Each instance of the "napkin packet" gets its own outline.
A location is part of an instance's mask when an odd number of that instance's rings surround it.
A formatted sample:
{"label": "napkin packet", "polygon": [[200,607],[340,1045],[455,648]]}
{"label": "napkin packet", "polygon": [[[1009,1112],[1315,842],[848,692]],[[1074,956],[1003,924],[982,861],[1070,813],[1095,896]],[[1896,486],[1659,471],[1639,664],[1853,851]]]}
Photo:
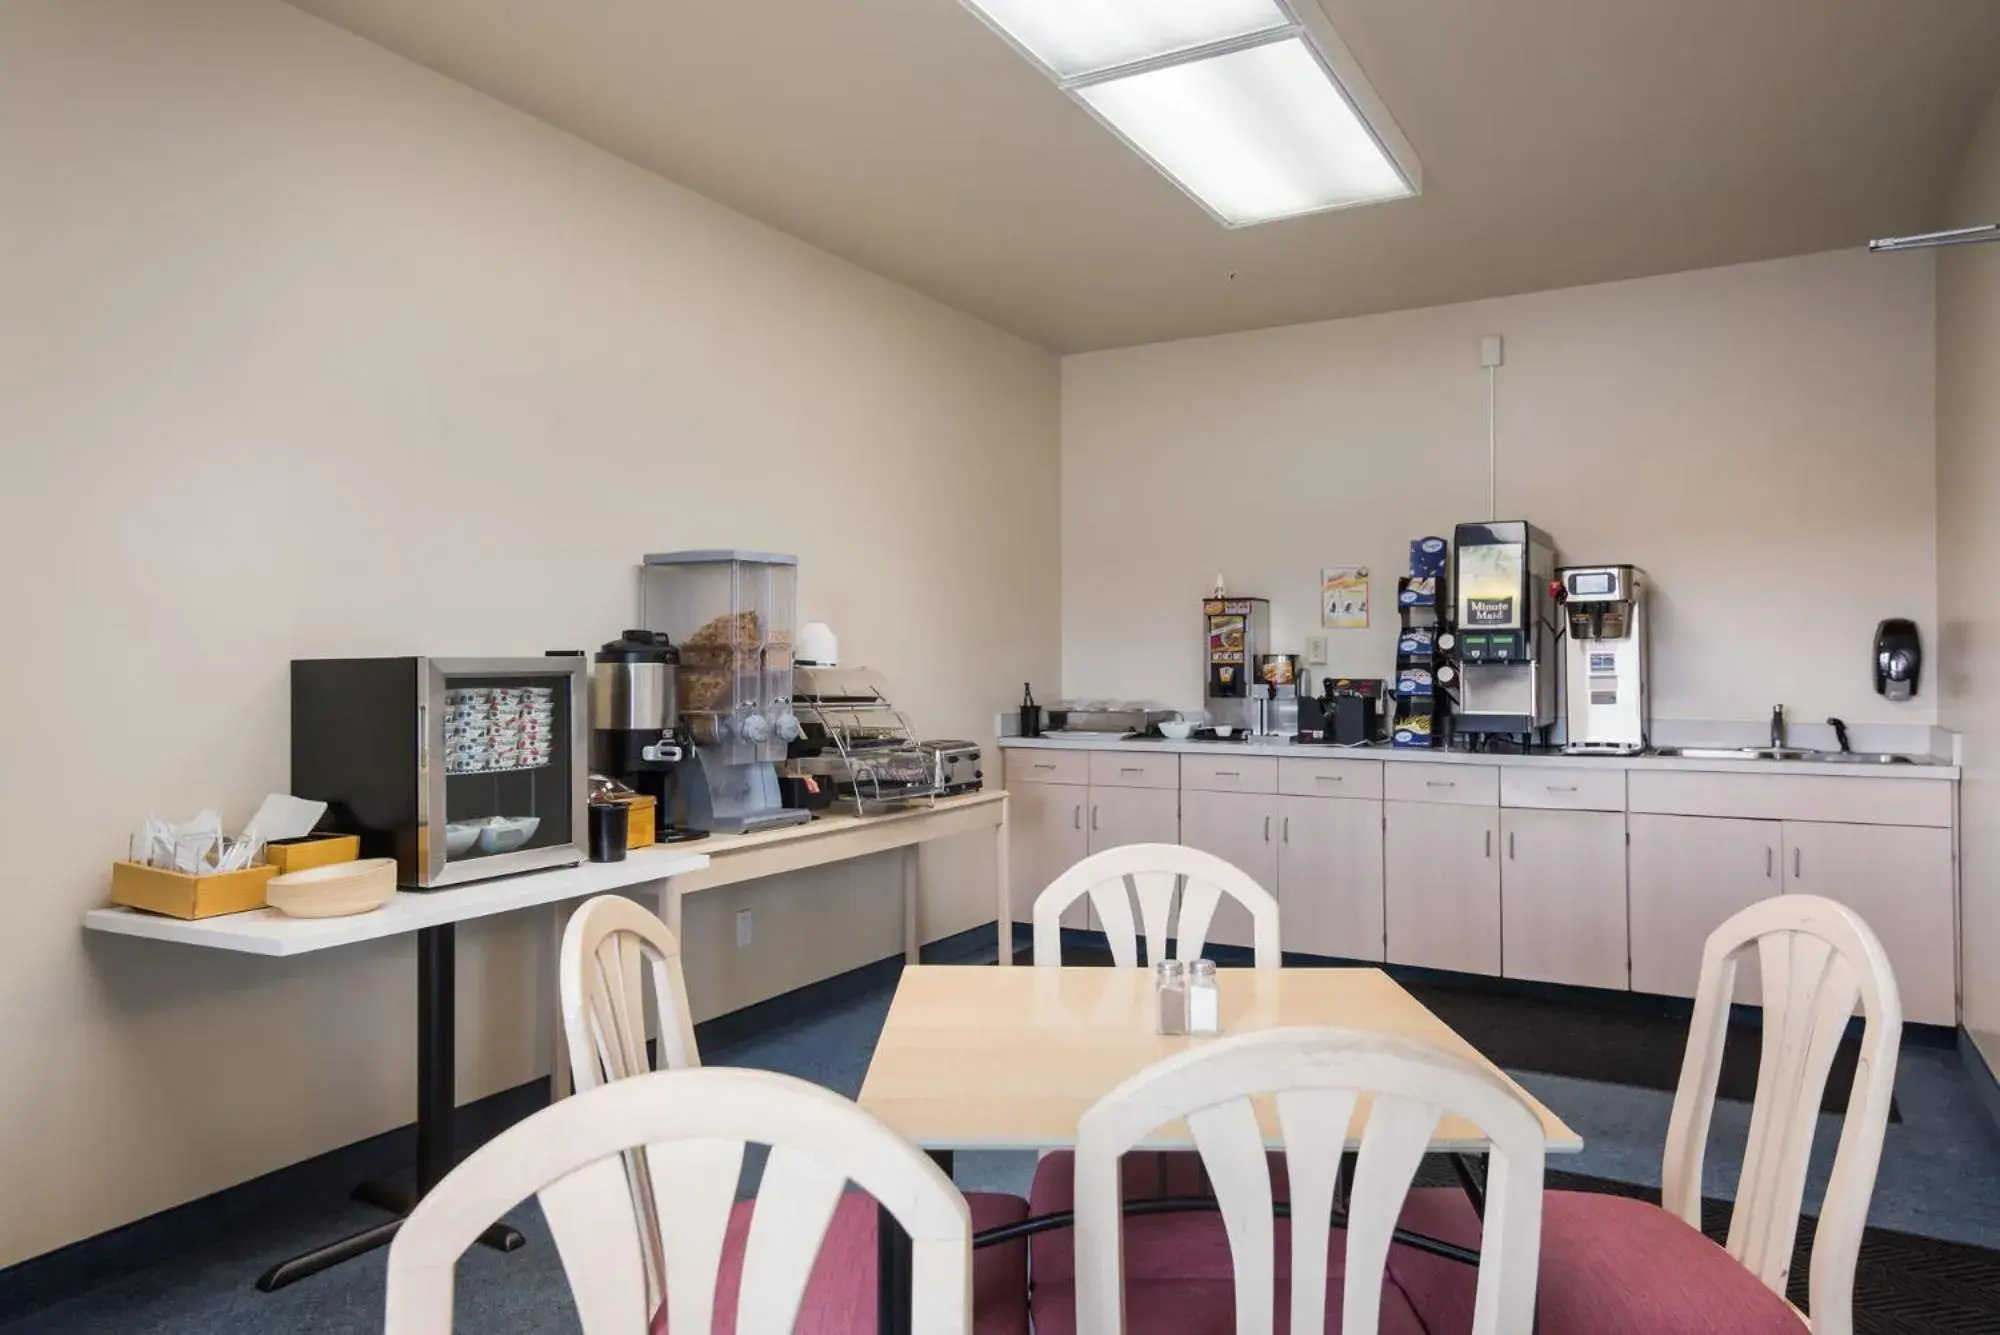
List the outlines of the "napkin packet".
{"label": "napkin packet", "polygon": [[131,862],[195,876],[242,870],[262,862],[266,842],[294,838],[310,833],[326,810],[326,803],[309,801],[286,795],[269,794],[238,836],[225,837],[218,812],[206,808],[187,821],[176,823],[157,816],[149,816],[131,837],[129,852]]}

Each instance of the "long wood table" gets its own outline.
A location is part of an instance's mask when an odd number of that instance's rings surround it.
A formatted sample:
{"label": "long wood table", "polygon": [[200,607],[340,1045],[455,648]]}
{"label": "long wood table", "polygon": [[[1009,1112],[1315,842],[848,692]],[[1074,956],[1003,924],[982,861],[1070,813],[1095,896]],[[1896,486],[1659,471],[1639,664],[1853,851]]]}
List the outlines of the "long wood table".
{"label": "long wood table", "polygon": [[[1082,1114],[1126,1079],[1165,1057],[1210,1040],[1156,1034],[1156,997],[1150,969],[1029,967],[1010,969],[917,965],[905,968],[866,1074],[859,1105],[946,1164],[957,1149],[1048,1149],[1073,1147]],[[1379,969],[1368,968],[1242,969],[1218,970],[1224,1036],[1288,1026],[1324,1026],[1377,1031],[1416,1038],[1485,1066],[1514,1088],[1540,1117],[1549,1153],[1579,1153],[1583,1139]],[[878,1218],[878,1329],[886,1335],[908,1333],[910,1266],[908,1237],[884,1211]],[[1431,1135],[1432,1153],[1485,1154],[1491,1142],[1474,1124],[1447,1114]],[[1184,1123],[1158,1127],[1139,1147],[1184,1150],[1194,1143]],[[1260,1105],[1257,1113],[1269,1147],[1283,1148],[1274,1108]],[[1358,1149],[1371,1103],[1362,1099],[1349,1130],[1349,1149]]]}
{"label": "long wood table", "polygon": [[[985,790],[863,816],[837,811],[819,815],[812,822],[737,835],[717,835],[675,847],[704,854],[704,865],[680,873],[653,886],[658,916],[680,938],[684,901],[690,896],[758,879],[897,850],[905,852],[901,868],[904,957],[907,963],[917,963],[922,943],[917,851],[921,844],[984,830],[993,831],[996,878],[996,930],[999,935],[999,960],[1011,964],[1011,908],[1008,896],[1008,794],[1003,790]],[[565,1097],[572,1086],[558,998],[551,998],[558,1011],[552,1030],[552,1097]],[[554,928],[559,941],[570,911],[566,905],[558,908]]]}

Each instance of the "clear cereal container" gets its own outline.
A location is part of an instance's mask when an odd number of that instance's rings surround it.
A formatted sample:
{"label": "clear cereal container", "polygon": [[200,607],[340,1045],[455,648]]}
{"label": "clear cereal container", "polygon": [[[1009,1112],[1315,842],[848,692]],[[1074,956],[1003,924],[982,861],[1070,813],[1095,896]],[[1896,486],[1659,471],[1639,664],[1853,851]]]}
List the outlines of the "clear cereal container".
{"label": "clear cereal container", "polygon": [[666,633],[679,648],[678,690],[681,716],[697,744],[726,748],[725,762],[781,759],[799,728],[792,711],[793,642],[798,558],[792,555],[734,550],[705,550],[650,554],[644,558],[642,578],[643,619],[646,630]]}

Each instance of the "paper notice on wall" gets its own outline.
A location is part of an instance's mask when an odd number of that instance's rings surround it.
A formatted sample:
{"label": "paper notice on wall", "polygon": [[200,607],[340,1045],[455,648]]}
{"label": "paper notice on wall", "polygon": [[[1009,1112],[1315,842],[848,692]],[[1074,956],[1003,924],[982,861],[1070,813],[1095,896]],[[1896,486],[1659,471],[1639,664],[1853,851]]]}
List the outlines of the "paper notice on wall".
{"label": "paper notice on wall", "polygon": [[1366,629],[1369,624],[1369,575],[1367,567],[1346,566],[1322,568],[1322,625],[1327,628],[1344,629]]}

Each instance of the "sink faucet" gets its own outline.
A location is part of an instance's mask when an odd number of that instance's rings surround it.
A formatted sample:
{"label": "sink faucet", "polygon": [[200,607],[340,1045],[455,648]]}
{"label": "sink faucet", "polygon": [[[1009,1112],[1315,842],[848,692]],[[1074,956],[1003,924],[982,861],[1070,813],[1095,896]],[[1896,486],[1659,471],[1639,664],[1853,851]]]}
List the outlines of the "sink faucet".
{"label": "sink faucet", "polygon": [[1782,749],[1786,747],[1786,728],[1784,707],[1781,703],[1773,706],[1770,729],[1770,746],[1774,749]]}
{"label": "sink faucet", "polygon": [[1829,717],[1826,722],[1834,730],[1839,750],[1843,754],[1851,754],[1852,750],[1846,725],[1843,720],[1837,717]]}

